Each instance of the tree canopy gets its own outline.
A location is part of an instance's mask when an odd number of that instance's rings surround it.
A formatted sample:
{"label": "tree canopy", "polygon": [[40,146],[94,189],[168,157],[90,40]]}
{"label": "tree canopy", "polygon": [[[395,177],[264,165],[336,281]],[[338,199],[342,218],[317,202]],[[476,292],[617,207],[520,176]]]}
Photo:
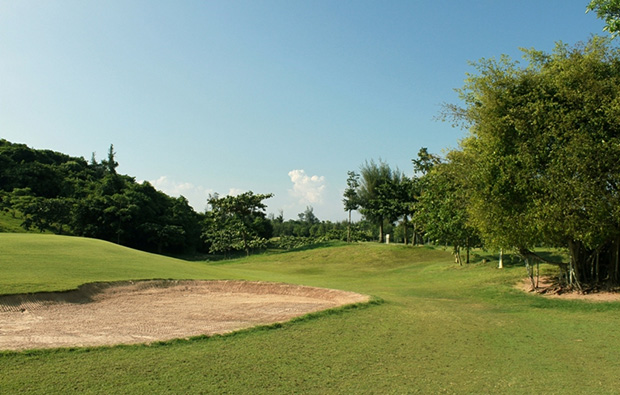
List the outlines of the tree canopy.
{"label": "tree canopy", "polygon": [[570,277],[577,285],[606,278],[617,282],[620,245],[620,108],[620,58],[618,49],[612,47],[608,39],[593,37],[589,42],[571,47],[559,42],[552,53],[525,49],[526,67],[504,56],[500,60],[484,59],[474,64],[479,73],[470,75],[460,93],[465,107],[447,106],[448,114],[469,126],[469,136],[463,140],[455,160],[463,170],[462,175],[466,180],[470,220],[480,232],[487,245],[511,247],[528,255],[531,248],[541,243],[569,247],[571,254]]}
{"label": "tree canopy", "polygon": [[251,249],[263,247],[271,236],[273,232],[271,224],[267,219],[264,211],[266,206],[262,201],[273,196],[272,194],[255,194],[250,191],[236,196],[228,196],[220,197],[216,194],[209,197],[208,202],[211,208],[207,213],[207,226],[203,234],[204,241],[210,245],[210,252],[225,252],[237,250],[243,250],[249,255]]}

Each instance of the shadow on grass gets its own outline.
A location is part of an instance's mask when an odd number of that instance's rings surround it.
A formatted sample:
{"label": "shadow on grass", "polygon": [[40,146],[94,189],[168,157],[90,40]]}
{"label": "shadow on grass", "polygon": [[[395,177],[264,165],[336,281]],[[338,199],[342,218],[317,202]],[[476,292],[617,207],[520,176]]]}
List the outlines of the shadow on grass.
{"label": "shadow on grass", "polygon": [[[567,262],[569,258],[564,251],[557,249],[540,247],[534,249],[534,253],[544,260],[550,262],[558,263]],[[498,265],[499,261],[499,253],[479,250],[475,250],[472,254],[470,263],[475,264],[485,263]],[[522,257],[515,253],[503,253],[503,266],[507,268],[516,267],[525,267],[525,263]]]}
{"label": "shadow on grass", "polygon": [[[167,256],[174,258],[192,262],[222,262],[239,259],[247,257],[246,251],[234,251],[224,254],[200,253],[201,252],[178,254],[167,254]],[[251,251],[250,256],[259,255],[264,255],[295,252],[309,251],[322,248],[337,246],[344,246],[348,243],[341,241],[322,241],[288,249],[282,248],[269,247],[264,249]]]}
{"label": "shadow on grass", "polygon": [[284,249],[276,251],[283,252],[292,252],[309,251],[322,248],[337,246],[341,246],[347,245],[347,243],[338,241],[322,241],[324,242],[319,242],[306,245],[286,250]]}
{"label": "shadow on grass", "polygon": [[[219,262],[243,258],[247,256],[246,251],[235,251],[230,253],[222,254],[200,253],[169,254],[165,255],[173,258],[191,262]],[[264,251],[255,251],[250,253],[250,255],[254,255],[266,253],[268,251],[262,250]]]}

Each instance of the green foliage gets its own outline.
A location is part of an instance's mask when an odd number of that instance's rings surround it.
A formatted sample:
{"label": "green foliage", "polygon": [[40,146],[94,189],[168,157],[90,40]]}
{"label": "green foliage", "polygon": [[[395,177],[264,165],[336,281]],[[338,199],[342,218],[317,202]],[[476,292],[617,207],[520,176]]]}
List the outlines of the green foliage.
{"label": "green foliage", "polygon": [[598,18],[604,20],[606,24],[603,30],[609,32],[615,38],[620,32],[620,1],[616,0],[591,0],[586,9],[586,12],[595,11]]}
{"label": "green foliage", "polygon": [[417,158],[413,159],[412,160],[414,171],[423,175],[427,174],[430,171],[437,165],[441,163],[440,157],[434,154],[429,153],[427,147],[423,147],[419,150]]}
{"label": "green foliage", "polygon": [[329,239],[323,236],[315,237],[308,237],[286,236],[270,239],[267,245],[271,248],[279,250],[290,250],[297,249],[326,242]]}
{"label": "green foliage", "polygon": [[209,245],[210,252],[224,252],[244,250],[248,256],[250,251],[264,248],[273,231],[270,223],[266,218],[264,211],[267,207],[262,201],[273,196],[272,194],[256,195],[251,191],[239,195],[220,197],[216,194],[209,197],[208,202],[211,208],[207,213],[205,230],[202,235],[205,243]]}
{"label": "green foliage", "polygon": [[344,197],[343,202],[344,206],[344,210],[348,212],[347,237],[347,242],[351,242],[351,214],[353,210],[357,210],[359,207],[359,198],[357,190],[360,186],[359,181],[359,175],[353,171],[348,171],[347,186],[345,190],[343,195]]}
{"label": "green foliage", "polygon": [[[454,247],[455,258],[460,262],[460,252],[461,248],[469,249],[475,247],[481,247],[481,242],[478,233],[470,224],[467,208],[467,202],[466,187],[461,184],[461,175],[464,171],[460,166],[459,162],[449,162],[441,163],[437,161],[431,166],[426,168],[424,176],[419,181],[421,191],[415,205],[414,222],[420,225],[427,238],[440,245],[450,245]],[[453,153],[450,157],[457,154]]]}
{"label": "green foliage", "polygon": [[82,158],[73,158],[53,151],[31,149],[24,145],[11,143],[0,139],[0,187],[1,209],[15,217],[19,214],[24,228],[98,238],[141,249],[160,252],[178,252],[198,250],[202,248],[200,223],[202,218],[189,205],[185,198],[172,198],[158,191],[146,182],[139,184],[131,177],[117,174],[114,149],[110,146],[107,160],[99,164],[93,156],[89,164]]}
{"label": "green foliage", "polygon": [[[276,218],[270,215],[270,220],[275,238],[283,238],[286,240],[294,240],[293,244],[302,243],[300,244],[313,243],[317,240],[368,241],[376,238],[377,230],[372,224],[367,221],[359,221],[351,224],[347,221],[334,222],[318,220],[312,212],[312,221],[306,221],[306,213],[300,213],[297,220],[290,220],[284,221],[282,215]],[[303,238],[307,238],[307,241],[302,241]],[[306,211],[312,207],[308,207]]]}
{"label": "green foliage", "polygon": [[58,234],[62,234],[64,226],[70,223],[71,217],[72,201],[68,199],[64,199],[52,198],[48,199],[42,198],[32,198],[31,200],[23,210],[25,217],[23,224],[24,228],[28,230],[34,226],[42,232],[46,230],[51,230]]}
{"label": "green foliage", "polygon": [[588,43],[570,47],[560,43],[551,54],[533,50],[524,50],[528,65],[524,67],[506,57],[496,60],[482,60],[474,65],[479,74],[470,75],[461,93],[465,108],[450,107],[449,111],[454,117],[470,126],[470,136],[462,141],[460,152],[453,153],[467,187],[468,207],[471,222],[479,229],[487,245],[514,248],[528,256],[528,250],[539,244],[569,246],[571,250],[571,278],[576,284],[603,281],[618,282],[618,264],[620,233],[620,161],[620,104],[620,51],[610,46],[609,40],[594,36]]}
{"label": "green foliage", "polygon": [[384,229],[385,221],[392,223],[395,221],[403,214],[402,197],[403,188],[405,177],[400,171],[391,169],[387,163],[381,161],[377,164],[373,159],[369,162],[367,161],[360,167],[360,173],[361,177],[357,194],[360,213],[368,220],[379,226],[379,241],[384,242]]}

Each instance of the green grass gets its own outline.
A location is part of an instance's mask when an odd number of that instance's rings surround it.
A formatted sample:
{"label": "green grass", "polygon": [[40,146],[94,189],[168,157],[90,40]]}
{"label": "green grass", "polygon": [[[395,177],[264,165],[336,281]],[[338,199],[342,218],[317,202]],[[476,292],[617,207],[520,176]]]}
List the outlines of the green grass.
{"label": "green grass", "polygon": [[23,233],[28,233],[39,232],[34,230],[29,231],[25,230],[21,225],[24,220],[18,216],[5,211],[0,211],[0,232]]}
{"label": "green grass", "polygon": [[214,263],[187,262],[142,253],[98,241],[42,235],[0,235],[0,294],[48,289],[70,289],[84,282],[147,278],[221,278],[278,281],[351,290],[382,298],[384,303],[313,316],[293,323],[234,334],[151,345],[0,353],[0,393],[444,393],[616,393],[620,385],[618,350],[620,346],[620,304],[549,300],[513,289],[513,284],[524,276],[524,269],[515,265],[499,271],[493,262],[457,267],[448,252],[438,249],[367,244],[337,245]]}
{"label": "green grass", "polygon": [[6,294],[75,289],[80,285],[88,282],[166,278],[188,279],[219,278],[220,269],[195,262],[188,262],[134,250],[99,240],[65,236],[0,233],[0,295]]}

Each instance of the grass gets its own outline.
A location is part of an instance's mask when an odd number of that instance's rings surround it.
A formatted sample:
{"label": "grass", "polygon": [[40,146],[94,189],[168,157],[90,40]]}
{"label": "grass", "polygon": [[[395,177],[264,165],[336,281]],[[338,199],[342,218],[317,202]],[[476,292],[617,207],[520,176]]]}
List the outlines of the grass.
{"label": "grass", "polygon": [[14,213],[12,214],[4,210],[0,210],[0,232],[23,233],[31,233],[36,232],[32,230],[28,231],[21,226],[23,219]]}
{"label": "grass", "polygon": [[402,247],[371,244],[337,245],[214,263],[188,262],[141,253],[98,241],[43,235],[0,235],[0,293],[72,288],[84,282],[145,278],[221,278],[278,281],[343,289],[370,294],[385,301],[379,304],[315,315],[289,324],[244,331],[231,335],[147,345],[0,353],[0,393],[443,393],[568,393],[616,393],[620,387],[617,328],[620,324],[620,303],[596,304],[578,301],[549,300],[515,290],[513,284],[524,276],[524,269],[515,265],[499,271],[492,262],[456,267],[449,253],[440,249]]}

